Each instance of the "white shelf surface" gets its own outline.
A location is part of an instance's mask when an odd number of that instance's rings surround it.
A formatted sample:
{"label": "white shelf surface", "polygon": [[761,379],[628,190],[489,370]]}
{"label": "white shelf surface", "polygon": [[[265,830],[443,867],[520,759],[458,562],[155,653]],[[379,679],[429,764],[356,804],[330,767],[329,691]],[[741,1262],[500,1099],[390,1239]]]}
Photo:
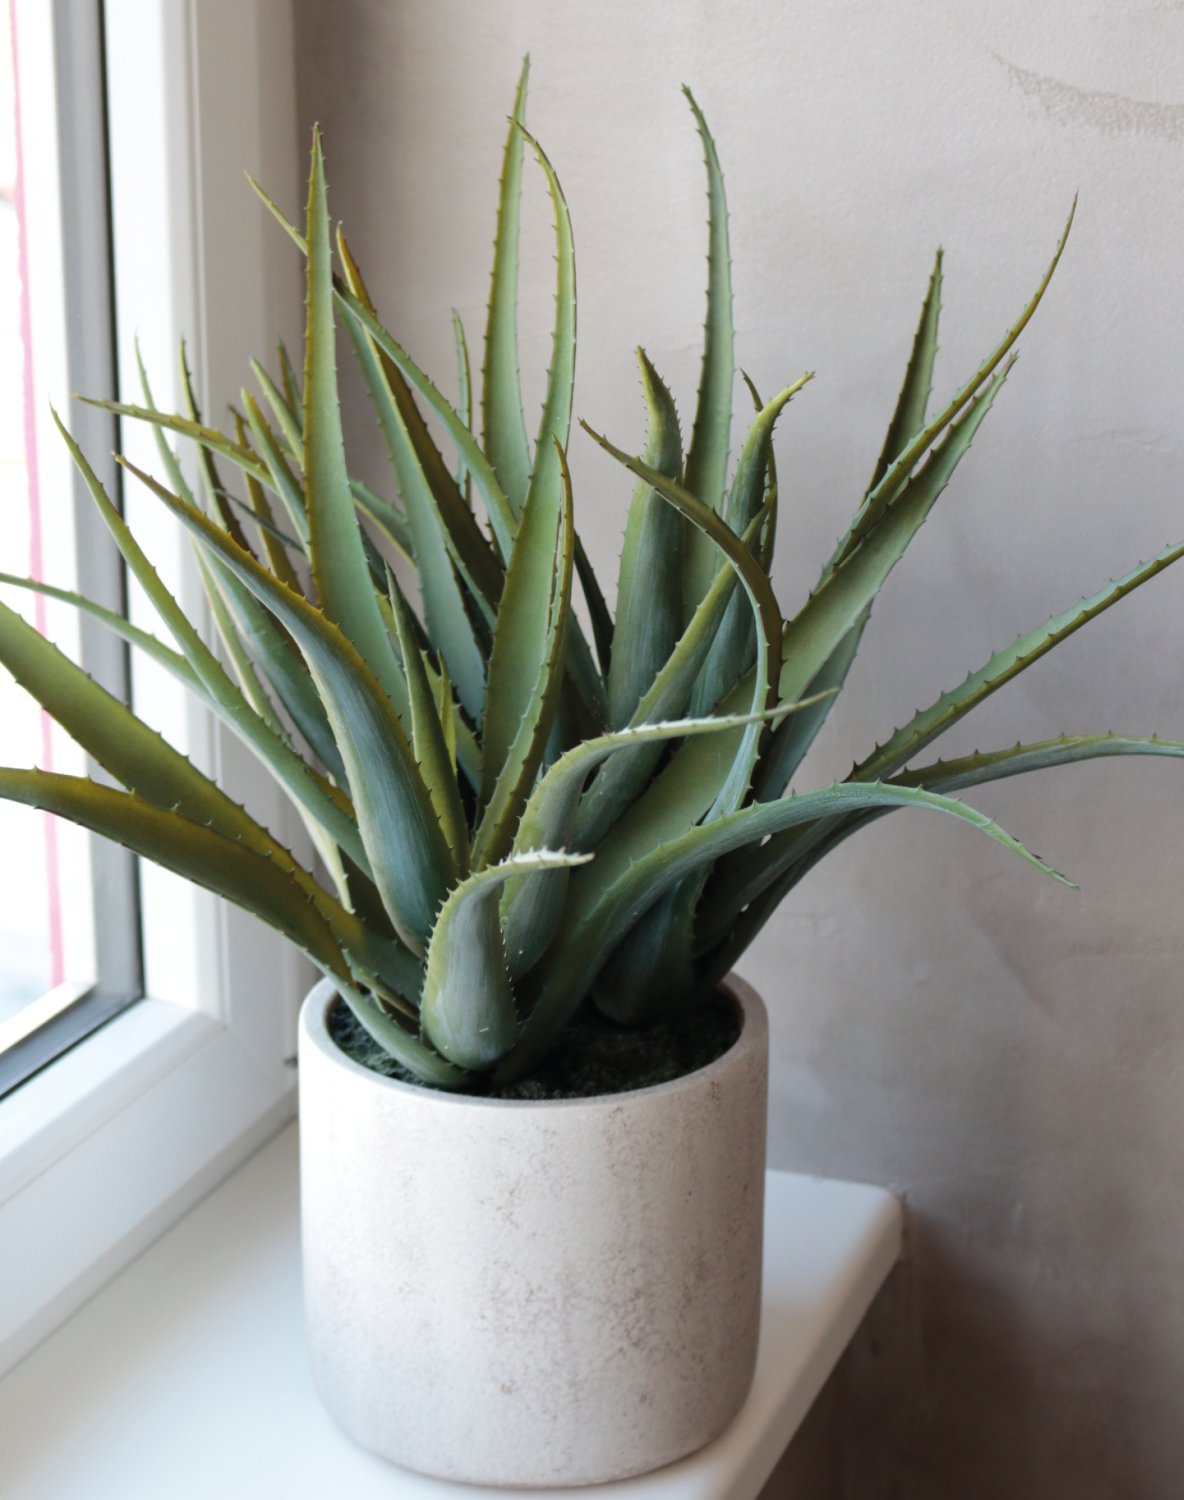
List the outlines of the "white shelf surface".
{"label": "white shelf surface", "polygon": [[[479,1500],[482,1491],[415,1476],[367,1455],[339,1433],[317,1402],[305,1353],[301,1315],[296,1126],[277,1136],[0,1382],[0,1496],[5,1500],[300,1500],[348,1495],[350,1500]],[[769,1172],[767,1196],[764,1304],[758,1369],[750,1398],[730,1429],[700,1453],[642,1478],[596,1488],[606,1500],[753,1500],[795,1432],[899,1254],[902,1216],[895,1198],[878,1188]]]}

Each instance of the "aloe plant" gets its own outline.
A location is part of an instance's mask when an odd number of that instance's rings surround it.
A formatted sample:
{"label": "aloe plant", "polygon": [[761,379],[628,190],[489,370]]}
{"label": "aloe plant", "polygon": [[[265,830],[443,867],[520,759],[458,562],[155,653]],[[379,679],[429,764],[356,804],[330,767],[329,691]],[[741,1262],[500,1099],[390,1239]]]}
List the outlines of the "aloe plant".
{"label": "aloe plant", "polygon": [[[259,365],[225,432],[203,422],[182,357],[185,410],[158,410],[145,375],[139,404],[97,403],[156,430],[160,477],[124,464],[191,533],[220,654],[175,602],[68,432],[61,431],[121,554],[174,640],[170,646],[80,596],[26,579],[2,579],[76,605],[165,667],[243,739],[275,778],[305,824],[319,861],[307,868],[270,832],[8,608],[0,604],[0,660],[106,771],[115,785],[31,770],[0,769],[0,794],[72,818],[244,906],[295,942],[327,974],[370,1037],[419,1080],[453,1090],[508,1083],[537,1067],[559,1030],[584,1003],[627,1026],[667,1016],[709,994],[782,900],[829,850],[872,820],[900,808],[932,809],[982,831],[1053,879],[1065,878],[954,793],[990,780],[1112,754],[1184,756],[1184,744],[1151,737],[1070,737],[916,765],[929,744],[1047,651],[1184,554],[1184,543],[1167,549],[998,652],[829,786],[797,790],[798,770],[846,681],[879,590],[931,511],[1007,380],[1016,341],[1043,297],[1066,240],[1019,318],[970,379],[936,410],[930,406],[943,276],[938,254],[883,450],[853,517],[807,599],[786,615],[769,580],[779,511],[773,428],[810,376],[793,381],[743,420],[737,415],[727,214],[720,161],[703,115],[688,93],[707,168],[710,248],[702,373],[688,442],[663,379],[638,350],[649,432],[642,457],[586,431],[633,479],[613,620],[576,532],[569,466],[575,354],[575,265],[569,212],[553,166],[525,125],[525,67],[506,140],[479,398],[474,395],[465,332],[455,319],[459,400],[454,405],[382,323],[345,237],[332,233],[320,136],[314,135],[305,225],[297,228],[257,189],[306,262],[307,316],[302,376],[281,347],[275,376]],[[519,385],[516,316],[521,178],[533,158],[553,203],[557,264],[553,344],[539,431],[530,438]],[[362,373],[389,456],[396,501],[351,478],[338,410],[337,333],[343,330]],[[572,607],[577,584],[586,603],[590,639]],[[411,568],[418,580],[419,610],[403,591]],[[182,467],[173,439],[193,450],[193,468]],[[732,464],[733,429],[746,430]]]}

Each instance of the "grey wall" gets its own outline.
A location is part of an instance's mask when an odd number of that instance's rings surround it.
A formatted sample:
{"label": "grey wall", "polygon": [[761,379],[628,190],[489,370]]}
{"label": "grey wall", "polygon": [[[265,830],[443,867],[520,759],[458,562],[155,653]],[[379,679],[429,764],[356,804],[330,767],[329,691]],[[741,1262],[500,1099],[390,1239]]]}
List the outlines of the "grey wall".
{"label": "grey wall", "polygon": [[[971,458],[883,596],[865,650],[809,770],[826,779],[995,648],[1184,531],[1180,406],[1184,326],[1184,6],[1153,1],[863,0],[759,5],[753,0],[498,0],[297,0],[301,118],[326,126],[332,194],[387,317],[425,364],[450,381],[450,306],[480,334],[501,136],[521,53],[533,54],[532,122],[555,160],[573,208],[580,262],[579,412],[627,446],[641,444],[642,415],[630,349],[642,341],[690,410],[694,391],[705,249],[700,157],[678,83],[692,83],[718,137],[730,191],[740,359],[763,390],[812,368],[820,377],[783,420],[779,449],[785,505],[779,583],[787,606],[807,587],[868,477],[894,397],[935,245],[948,251],[940,391],[966,376],[1019,310],[1049,257],[1075,189],[1082,205],[1064,266]],[[774,1009],[773,1162],[896,1185],[909,1199],[909,1253],[846,1368],[846,1492],[859,1499],[1174,1497],[1184,1490],[1184,1007],[1181,996],[1184,767],[1141,761],[1095,765],[985,789],[977,802],[1082,883],[1081,894],[1059,889],[972,832],[920,814],[898,815],[842,849],[781,912],[743,966]],[[1103,728],[1184,736],[1182,577],[1167,575],[1072,641],[972,717],[949,751]],[[578,518],[597,562],[612,579],[628,486],[582,437],[574,450]],[[546,210],[532,185],[532,252],[521,320],[531,401],[539,391],[550,304]],[[359,447],[376,453],[369,416],[358,400],[349,413]]]}

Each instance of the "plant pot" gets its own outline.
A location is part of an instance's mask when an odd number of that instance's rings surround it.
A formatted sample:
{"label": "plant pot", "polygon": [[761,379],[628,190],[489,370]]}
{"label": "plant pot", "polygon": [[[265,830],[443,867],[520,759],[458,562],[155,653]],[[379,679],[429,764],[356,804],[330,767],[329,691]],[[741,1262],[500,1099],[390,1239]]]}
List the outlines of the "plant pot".
{"label": "plant pot", "polygon": [[747,1397],[755,1364],[759,1324],[768,1048],[766,1013],[755,991],[731,977],[723,985],[742,1013],[742,1031],[733,1046],[709,1066],[663,1085],[589,1099],[506,1102],[449,1094],[385,1079],[348,1059],[326,1032],[333,985],[320,982],[305,1001],[300,1028],[301,1161],[305,1295],[313,1369],[322,1400],[339,1425],[362,1446],[406,1468],[448,1479],[503,1486],[585,1485],[641,1474],[695,1451],[722,1431]]}

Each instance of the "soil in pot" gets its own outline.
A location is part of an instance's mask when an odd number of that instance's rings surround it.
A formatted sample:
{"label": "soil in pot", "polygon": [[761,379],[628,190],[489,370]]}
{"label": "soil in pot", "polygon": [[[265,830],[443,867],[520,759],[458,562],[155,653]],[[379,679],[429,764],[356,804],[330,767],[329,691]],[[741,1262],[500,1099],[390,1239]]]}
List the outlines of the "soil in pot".
{"label": "soil in pot", "polygon": [[[707,1066],[730,1049],[740,1034],[740,1016],[734,1001],[718,993],[688,1013],[641,1028],[623,1028],[605,1020],[591,1005],[586,1005],[562,1033],[539,1069],[530,1077],[497,1089],[485,1089],[486,1097],[512,1100],[584,1098],[620,1093],[666,1083]],[[374,1043],[343,1002],[338,1001],[328,1014],[328,1030],[335,1043],[352,1060],[381,1075],[427,1088]]]}

